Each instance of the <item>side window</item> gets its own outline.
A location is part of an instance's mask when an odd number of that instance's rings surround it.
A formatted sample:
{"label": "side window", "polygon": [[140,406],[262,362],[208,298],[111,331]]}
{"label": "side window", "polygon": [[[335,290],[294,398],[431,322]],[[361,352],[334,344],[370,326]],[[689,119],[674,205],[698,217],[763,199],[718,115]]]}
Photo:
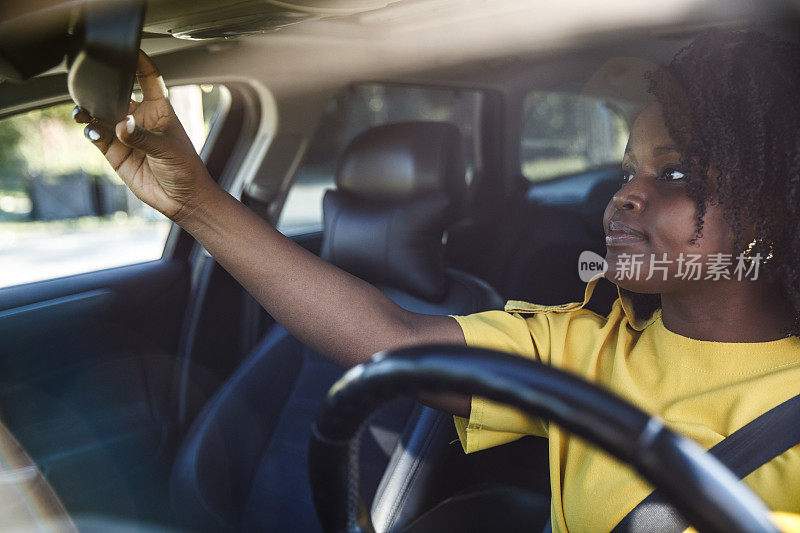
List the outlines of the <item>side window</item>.
{"label": "side window", "polygon": [[[116,175],[102,155],[83,137],[83,128],[71,119],[72,103],[63,103],[0,119],[0,288],[159,259],[162,255],[171,224],[167,219],[135,198]],[[211,127],[211,122],[226,92],[224,86],[194,86],[171,87],[170,97],[192,140],[199,151]]]}
{"label": "side window", "polygon": [[524,123],[520,148],[521,172],[529,181],[541,181],[565,175],[577,173],[621,161],[629,133],[626,121],[609,103],[601,99],[577,94],[541,92],[537,91],[528,94],[524,103]]}
{"label": "side window", "polygon": [[423,120],[452,122],[458,126],[463,138],[467,181],[481,170],[479,145],[480,139],[480,120],[482,96],[480,91],[366,84],[351,87],[342,92],[328,104],[306,153],[305,159],[296,174],[276,228],[288,235],[317,231],[322,228],[322,198],[326,190],[334,187],[334,176],[338,159],[346,146],[355,136],[367,129],[383,124],[407,121]]}

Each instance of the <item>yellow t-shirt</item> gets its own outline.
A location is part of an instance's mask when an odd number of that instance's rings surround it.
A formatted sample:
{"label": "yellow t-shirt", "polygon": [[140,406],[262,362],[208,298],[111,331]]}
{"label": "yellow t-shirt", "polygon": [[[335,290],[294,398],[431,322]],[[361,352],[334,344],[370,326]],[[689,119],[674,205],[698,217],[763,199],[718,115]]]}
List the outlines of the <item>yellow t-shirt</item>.
{"label": "yellow t-shirt", "polygon": [[[509,300],[504,311],[490,311],[457,318],[469,346],[499,350],[531,358],[573,373],[610,390],[646,412],[659,415],[670,429],[689,437],[707,449],[763,413],[800,392],[800,339],[793,337],[758,343],[726,343],[695,340],[667,330],[662,321],[660,310],[647,320],[636,320],[630,300],[620,294],[607,318],[583,308],[601,276],[597,276],[587,284],[584,301],[560,306],[544,306]],[[552,497],[551,512],[554,531],[609,531],[653,489],[632,470],[598,449],[548,423],[478,397],[472,397],[470,420],[456,417],[456,425],[463,448],[468,453],[510,442],[528,434],[549,438],[550,481]],[[800,513],[800,446],[796,446],[750,474],[744,480],[772,510]]]}

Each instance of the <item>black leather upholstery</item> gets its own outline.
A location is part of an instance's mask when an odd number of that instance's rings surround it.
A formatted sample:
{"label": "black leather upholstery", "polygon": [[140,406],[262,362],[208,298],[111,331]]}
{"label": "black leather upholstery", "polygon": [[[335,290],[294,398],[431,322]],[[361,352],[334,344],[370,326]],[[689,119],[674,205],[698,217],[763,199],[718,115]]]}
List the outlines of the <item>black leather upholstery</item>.
{"label": "black leather upholstery", "polygon": [[244,511],[254,474],[265,448],[277,426],[283,410],[292,392],[292,387],[281,384],[296,382],[303,365],[302,346],[282,328],[276,327],[258,344],[247,358],[217,392],[197,418],[184,442],[173,466],[171,489],[171,509],[181,523],[195,529],[207,531],[222,531],[236,528]]}
{"label": "black leather upholstery", "polygon": [[[550,305],[582,300],[586,285],[577,274],[578,257],[586,249],[602,256],[606,254],[602,221],[606,205],[619,186],[619,169],[613,168],[596,170],[549,182],[535,184],[508,207],[507,214],[510,237],[504,241],[503,249],[499,251],[495,267],[497,271],[490,276],[503,293],[515,299]],[[616,287],[609,283],[601,283],[597,287],[589,305],[589,309],[604,315],[610,311],[612,303],[617,297]]]}
{"label": "black leather upholstery", "polygon": [[[307,453],[310,424],[328,388],[344,371],[301,344],[277,325],[258,345],[208,403],[194,423],[177,456],[173,470],[171,496],[173,511],[179,522],[195,530],[319,531],[308,484]],[[456,126],[438,123],[407,123],[381,127],[359,136],[345,153],[336,179],[341,190],[326,195],[323,253],[330,261],[374,283],[399,305],[419,313],[462,314],[502,307],[503,301],[491,287],[468,274],[444,269],[442,258],[442,234],[463,196],[464,178],[459,151],[460,143]],[[374,498],[378,529],[410,520],[422,512],[424,484],[430,482],[428,466],[437,460],[454,432],[451,417],[403,399],[380,410],[365,429],[361,458],[362,492],[368,502]]]}
{"label": "black leather upholstery", "polygon": [[450,123],[407,122],[378,127],[367,131],[356,137],[345,151],[339,165],[336,191],[328,191],[324,199],[324,237],[321,255],[326,260],[358,276],[375,283],[397,288],[426,300],[439,302],[446,294],[443,254],[442,234],[453,221],[465,196],[466,186],[459,130]]}
{"label": "black leather upholstery", "polygon": [[415,422],[404,435],[405,439],[401,446],[396,446],[372,503],[371,514],[375,531],[389,531],[399,524],[407,524],[419,516],[430,496],[426,486],[431,482],[430,478],[437,470],[438,462],[452,435],[452,417],[420,405],[410,418]]}
{"label": "black leather upholstery", "polygon": [[483,486],[471,488],[448,498],[404,528],[403,533],[426,533],[447,531],[472,532],[534,533],[541,531],[550,518],[550,497],[523,488],[506,485],[487,484]]}
{"label": "black leather upholstery", "polygon": [[445,278],[443,265],[442,236],[446,220],[443,212],[448,203],[446,195],[439,193],[406,201],[377,205],[365,204],[354,196],[336,191],[327,191],[324,200],[324,237],[321,255],[326,260],[358,276],[376,283],[392,286],[431,301],[439,301],[445,294]]}
{"label": "black leather upholstery", "polygon": [[337,189],[373,203],[402,201],[437,192],[444,192],[451,201],[453,206],[461,206],[466,193],[465,171],[459,130],[454,124],[441,122],[404,122],[375,127],[361,134],[351,141],[339,161],[336,179]]}

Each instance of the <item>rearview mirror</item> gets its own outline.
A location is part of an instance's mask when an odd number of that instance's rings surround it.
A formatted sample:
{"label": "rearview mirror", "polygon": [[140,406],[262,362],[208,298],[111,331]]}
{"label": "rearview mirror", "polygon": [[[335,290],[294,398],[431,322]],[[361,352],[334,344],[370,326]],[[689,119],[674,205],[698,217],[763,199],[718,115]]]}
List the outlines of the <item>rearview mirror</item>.
{"label": "rearview mirror", "polygon": [[85,109],[94,117],[108,124],[116,124],[127,114],[134,81],[144,15],[144,5],[142,0],[108,1],[96,1],[86,2],[82,23],[82,39],[78,39],[79,45],[67,57],[69,70],[67,82],[70,95],[77,105]]}

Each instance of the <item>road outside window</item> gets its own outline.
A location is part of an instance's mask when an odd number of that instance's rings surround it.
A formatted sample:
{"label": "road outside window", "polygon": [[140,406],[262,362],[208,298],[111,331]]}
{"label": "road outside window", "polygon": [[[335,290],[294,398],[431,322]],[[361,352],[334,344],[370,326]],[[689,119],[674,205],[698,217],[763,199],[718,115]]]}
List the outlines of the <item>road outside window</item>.
{"label": "road outside window", "polygon": [[[170,221],[135,198],[119,179],[99,152],[83,136],[83,128],[71,119],[72,103],[64,103],[19,114],[0,120],[0,288],[154,260],[161,258],[171,225]],[[170,97],[197,150],[201,149],[222,101],[228,96],[224,87],[208,85],[171,87]]]}

